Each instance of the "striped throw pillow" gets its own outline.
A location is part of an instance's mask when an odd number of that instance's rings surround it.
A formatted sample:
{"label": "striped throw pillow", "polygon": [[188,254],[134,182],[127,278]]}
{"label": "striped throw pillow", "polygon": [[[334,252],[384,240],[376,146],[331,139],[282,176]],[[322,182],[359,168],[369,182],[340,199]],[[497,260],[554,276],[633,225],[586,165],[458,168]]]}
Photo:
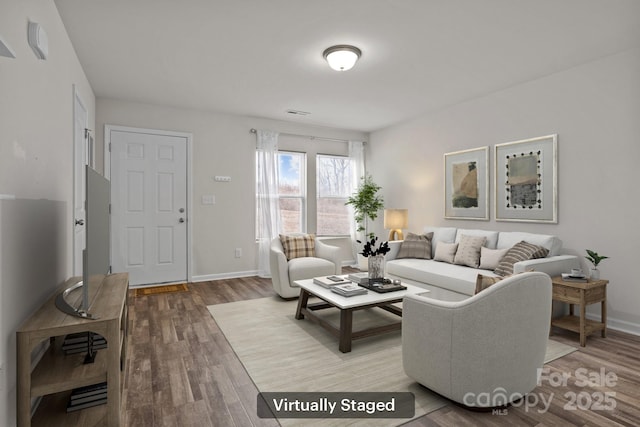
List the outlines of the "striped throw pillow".
{"label": "striped throw pillow", "polygon": [[280,234],[281,243],[286,257],[289,260],[302,257],[315,257],[315,235],[311,234],[301,235],[286,235]]}
{"label": "striped throw pillow", "polygon": [[498,265],[498,266],[494,271],[494,273],[500,276],[508,276],[513,274],[513,265],[517,262],[533,259],[543,258],[546,257],[549,251],[546,248],[523,241],[521,241],[509,249]]}

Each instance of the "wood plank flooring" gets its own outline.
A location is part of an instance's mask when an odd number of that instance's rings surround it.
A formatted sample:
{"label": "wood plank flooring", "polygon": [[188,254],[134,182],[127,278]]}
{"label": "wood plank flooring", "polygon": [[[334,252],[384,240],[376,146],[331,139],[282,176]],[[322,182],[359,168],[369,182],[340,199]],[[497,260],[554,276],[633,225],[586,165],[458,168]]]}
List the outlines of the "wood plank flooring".
{"label": "wood plank flooring", "polygon": [[[125,367],[125,385],[123,397],[123,425],[132,427],[181,426],[279,426],[276,420],[258,418],[255,409],[257,389],[207,310],[207,305],[257,298],[275,295],[270,280],[250,277],[188,284],[190,291],[137,297],[130,291],[130,319],[129,352]],[[564,374],[571,375],[563,386],[546,379],[533,391],[530,405],[511,406],[499,414],[472,411],[453,404],[405,424],[409,426],[592,426],[640,426],[640,337],[609,330],[606,340],[595,334],[588,338],[586,347],[549,364],[548,378],[556,379]],[[579,347],[578,334],[554,329],[554,339]],[[596,385],[601,370],[617,377],[615,384]],[[591,384],[579,380],[590,376]],[[547,408],[539,397],[551,402]]]}

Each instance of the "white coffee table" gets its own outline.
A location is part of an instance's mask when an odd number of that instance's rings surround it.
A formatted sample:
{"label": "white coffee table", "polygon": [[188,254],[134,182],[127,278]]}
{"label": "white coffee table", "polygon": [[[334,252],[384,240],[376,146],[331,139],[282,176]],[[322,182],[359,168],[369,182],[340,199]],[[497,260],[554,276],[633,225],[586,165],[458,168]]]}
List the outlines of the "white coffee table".
{"label": "white coffee table", "polygon": [[[307,317],[324,328],[331,333],[339,338],[339,350],[344,353],[351,351],[352,340],[377,335],[401,329],[401,321],[382,326],[375,327],[353,332],[353,311],[377,307],[401,317],[402,309],[391,304],[401,302],[405,295],[426,293],[430,291],[408,284],[403,284],[408,289],[384,293],[379,293],[369,290],[367,294],[347,297],[335,293],[330,290],[319,285],[314,284],[313,279],[307,279],[294,282],[301,288],[295,319],[303,319]],[[340,324],[339,329],[313,312],[324,308],[336,308],[340,310]],[[309,296],[314,296],[325,302],[308,304]]]}

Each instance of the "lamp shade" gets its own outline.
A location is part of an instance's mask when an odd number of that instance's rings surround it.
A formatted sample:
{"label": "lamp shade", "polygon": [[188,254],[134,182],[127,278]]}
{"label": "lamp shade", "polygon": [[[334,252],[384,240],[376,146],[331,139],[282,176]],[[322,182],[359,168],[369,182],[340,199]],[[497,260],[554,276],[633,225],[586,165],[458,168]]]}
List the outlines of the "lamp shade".
{"label": "lamp shade", "polygon": [[352,69],[361,54],[361,50],[354,46],[346,45],[337,45],[328,48],[323,52],[323,56],[327,61],[331,68],[337,71],[346,71]]}
{"label": "lamp shade", "polygon": [[408,224],[408,209],[384,209],[384,229],[400,229],[407,228]]}

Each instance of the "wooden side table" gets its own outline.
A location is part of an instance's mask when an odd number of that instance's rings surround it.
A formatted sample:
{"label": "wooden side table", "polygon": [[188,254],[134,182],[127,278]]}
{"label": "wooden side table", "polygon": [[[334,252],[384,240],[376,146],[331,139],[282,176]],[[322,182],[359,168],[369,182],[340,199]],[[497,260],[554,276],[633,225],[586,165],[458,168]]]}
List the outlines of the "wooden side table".
{"label": "wooden side table", "polygon": [[[586,337],[592,333],[597,331],[601,331],[601,336],[606,338],[606,287],[609,280],[601,280],[582,282],[563,281],[561,276],[552,278],[553,291],[552,296],[553,300],[568,303],[569,305],[569,315],[558,319],[552,319],[551,325],[564,329],[576,332],[580,334],[580,344],[582,347],[586,346]],[[586,305],[601,302],[601,322],[586,319]],[[580,311],[578,316],[574,316],[574,305],[580,305]]]}

